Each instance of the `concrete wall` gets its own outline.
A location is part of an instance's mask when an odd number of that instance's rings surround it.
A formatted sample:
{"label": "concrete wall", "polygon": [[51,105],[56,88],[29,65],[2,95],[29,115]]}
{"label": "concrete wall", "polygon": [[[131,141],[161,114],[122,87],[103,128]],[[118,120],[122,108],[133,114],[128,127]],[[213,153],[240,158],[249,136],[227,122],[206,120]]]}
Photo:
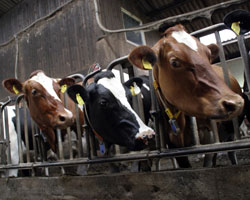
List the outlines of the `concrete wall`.
{"label": "concrete wall", "polygon": [[26,200],[81,200],[79,199],[92,200],[165,200],[245,200],[250,199],[250,166],[244,166],[240,167],[229,167],[225,168],[178,171],[159,172],[149,173],[136,173],[113,175],[102,175],[79,177],[63,176],[65,177],[37,178],[20,178],[0,179],[0,188],[1,200],[9,199]]}

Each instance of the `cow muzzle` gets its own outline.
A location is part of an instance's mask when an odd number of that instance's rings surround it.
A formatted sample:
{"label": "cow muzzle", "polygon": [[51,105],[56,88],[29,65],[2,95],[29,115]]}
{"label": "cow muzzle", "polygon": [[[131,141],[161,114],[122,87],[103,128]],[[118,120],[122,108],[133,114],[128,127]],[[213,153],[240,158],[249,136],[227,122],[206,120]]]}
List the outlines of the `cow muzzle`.
{"label": "cow muzzle", "polygon": [[[222,120],[229,120],[240,115],[243,110],[244,104],[244,99],[239,95],[235,95],[233,96],[227,97],[220,99],[218,103],[219,109],[220,114],[218,115],[218,120],[219,119],[222,118]],[[220,115],[222,116],[220,117],[219,117],[219,115]]]}
{"label": "cow muzzle", "polygon": [[71,112],[67,110],[64,111],[66,112],[60,113],[57,115],[55,121],[56,119],[56,127],[62,129],[64,129],[72,125],[74,121],[72,112]]}

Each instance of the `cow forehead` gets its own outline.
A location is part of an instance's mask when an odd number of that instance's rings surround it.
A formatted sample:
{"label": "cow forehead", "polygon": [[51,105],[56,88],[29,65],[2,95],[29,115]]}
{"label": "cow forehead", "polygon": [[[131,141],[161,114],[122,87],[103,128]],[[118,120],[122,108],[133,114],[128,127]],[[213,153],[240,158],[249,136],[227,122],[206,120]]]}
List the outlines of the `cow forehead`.
{"label": "cow forehead", "polygon": [[125,98],[127,101],[126,97],[126,93],[125,90],[120,81],[116,78],[115,77],[109,78],[104,77],[104,78],[99,79],[97,83],[98,84],[102,85],[107,89],[114,95],[116,99],[123,100],[124,102]]}
{"label": "cow forehead", "polygon": [[173,31],[171,35],[178,43],[183,43],[193,50],[196,51],[198,51],[198,47],[197,42],[192,36],[185,31],[183,30],[179,30],[181,31]]}
{"label": "cow forehead", "polygon": [[147,127],[142,121],[136,113],[132,108],[129,103],[126,96],[126,92],[123,86],[118,78],[114,77],[110,78],[103,78],[98,80],[97,84],[101,84],[102,85],[112,93],[118,101],[120,101],[122,105],[126,107],[135,117],[137,122],[139,125],[139,132],[143,132],[143,131],[147,130]]}
{"label": "cow forehead", "polygon": [[42,85],[47,92],[53,97],[57,100],[61,101],[56,93],[54,89],[53,83],[53,79],[47,76],[42,72],[38,72],[34,77],[33,75],[31,79],[30,77],[30,80],[35,81]]}

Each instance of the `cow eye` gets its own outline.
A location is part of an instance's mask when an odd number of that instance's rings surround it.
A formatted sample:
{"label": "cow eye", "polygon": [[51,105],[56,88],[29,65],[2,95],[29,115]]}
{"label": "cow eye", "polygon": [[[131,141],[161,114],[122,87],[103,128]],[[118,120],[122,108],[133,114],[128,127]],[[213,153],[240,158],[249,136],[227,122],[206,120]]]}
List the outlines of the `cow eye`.
{"label": "cow eye", "polygon": [[177,59],[173,58],[174,59],[170,59],[170,63],[172,66],[172,67],[176,68],[180,66],[180,63]]}
{"label": "cow eye", "polygon": [[37,94],[37,90],[36,89],[32,89],[32,95],[36,95]]}
{"label": "cow eye", "polygon": [[107,100],[103,99],[101,100],[99,101],[101,102],[99,102],[102,107],[107,107],[108,103]]}

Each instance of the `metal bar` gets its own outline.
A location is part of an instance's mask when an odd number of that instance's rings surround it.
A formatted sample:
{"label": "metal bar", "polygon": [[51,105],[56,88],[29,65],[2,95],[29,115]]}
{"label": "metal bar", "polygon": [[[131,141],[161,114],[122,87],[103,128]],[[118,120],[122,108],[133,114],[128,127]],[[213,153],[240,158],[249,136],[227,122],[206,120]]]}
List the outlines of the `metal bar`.
{"label": "metal bar", "polygon": [[79,112],[78,108],[79,110],[78,104],[75,104],[76,117],[76,121],[77,135],[78,141],[77,145],[78,151],[78,157],[82,157],[82,148],[83,150],[82,146],[81,136],[82,138],[82,136],[80,124]]}
{"label": "metal bar", "polygon": [[[72,142],[72,134],[70,128],[71,127],[67,127],[66,132],[67,130],[68,140],[69,154],[70,159],[73,159],[73,155]],[[68,98],[67,93],[64,93],[64,106],[67,110],[68,108]]]}
{"label": "metal bar", "polygon": [[38,156],[38,151],[36,143],[36,140],[35,133],[36,135],[35,130],[35,123],[31,118],[31,125],[32,135],[32,139],[34,151],[34,160],[35,162],[39,160],[37,160]]}
{"label": "metal bar", "polygon": [[4,107],[4,111],[5,117],[4,121],[5,125],[5,131],[6,143],[8,144],[6,150],[7,150],[6,154],[7,152],[7,163],[11,163],[11,154],[10,141],[9,132],[9,128],[8,123],[9,125],[8,112],[7,107]]}
{"label": "metal bar", "polygon": [[226,83],[229,87],[230,89],[231,87],[231,85],[229,77],[228,66],[227,68],[226,60],[223,47],[222,44],[220,36],[218,31],[217,30],[213,33],[215,33],[215,35],[218,47],[219,47],[219,55],[223,71],[224,77],[224,79]]}
{"label": "metal bar", "polygon": [[13,165],[4,165],[0,166],[0,169],[22,169],[36,167],[53,167],[68,166],[82,164],[93,164],[104,163],[117,162],[126,161],[141,160],[145,160],[157,158],[171,158],[175,157],[192,155],[197,154],[211,153],[227,151],[244,150],[250,149],[250,139],[243,141],[238,141],[230,142],[208,145],[202,145],[199,147],[190,147],[174,149],[171,149],[171,151],[164,152],[154,151],[149,152],[151,153],[145,152],[130,154],[122,154],[118,156],[114,156],[107,158],[97,158],[90,160],[87,158],[76,159],[72,161],[70,160],[61,161],[55,162],[31,163],[23,163],[17,166]]}
{"label": "metal bar", "polygon": [[153,117],[154,121],[155,138],[156,145],[156,149],[159,150],[160,150],[160,138],[159,121],[159,111],[157,103],[158,103],[155,94],[153,84],[153,74],[152,70],[149,70],[149,83],[150,87],[151,103],[151,110],[150,112]]}
{"label": "metal bar", "polygon": [[60,160],[64,160],[63,150],[62,139],[61,134],[61,130],[57,128],[56,130],[57,134],[58,147],[59,157]]}
{"label": "metal bar", "polygon": [[220,143],[219,135],[218,132],[217,125],[215,120],[211,120],[211,124],[212,130],[214,135],[215,143]]}
{"label": "metal bar", "polygon": [[17,97],[15,105],[16,107],[16,120],[17,118],[16,122],[17,130],[18,146],[18,150],[20,163],[21,163],[25,162],[23,160],[23,151],[22,146],[21,131],[20,116],[19,103],[22,99],[24,96],[25,95],[21,95]]}
{"label": "metal bar", "polygon": [[191,127],[193,135],[194,140],[194,144],[196,145],[200,145],[199,135],[198,131],[197,122],[195,117],[190,117],[191,123]]}
{"label": "metal bar", "polygon": [[249,59],[248,52],[247,52],[244,40],[244,35],[239,35],[238,38],[238,44],[241,56],[243,60],[243,63],[245,71],[245,75],[248,88],[250,89],[250,72]]}
{"label": "metal bar", "polygon": [[26,101],[24,104],[24,132],[25,136],[26,150],[26,156],[27,162],[30,162],[30,154],[29,139],[28,127],[27,114]]}

